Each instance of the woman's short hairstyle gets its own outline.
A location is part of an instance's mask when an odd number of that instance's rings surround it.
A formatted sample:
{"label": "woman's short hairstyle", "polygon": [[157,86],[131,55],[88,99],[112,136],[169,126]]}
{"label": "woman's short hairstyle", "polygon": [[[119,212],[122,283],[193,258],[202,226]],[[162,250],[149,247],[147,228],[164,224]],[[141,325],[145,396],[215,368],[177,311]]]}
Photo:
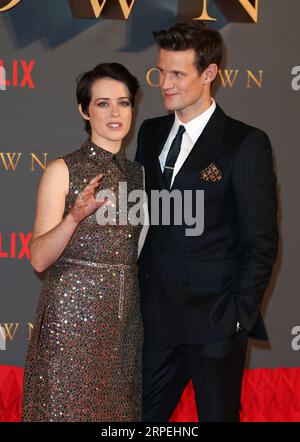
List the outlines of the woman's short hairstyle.
{"label": "woman's short hairstyle", "polygon": [[[91,71],[87,71],[78,77],[77,82],[76,95],[78,104],[81,104],[82,110],[88,116],[88,110],[92,95],[91,91],[94,83],[98,80],[104,78],[108,78],[122,82],[127,86],[130,94],[130,101],[133,108],[135,104],[135,97],[139,87],[138,79],[132,75],[124,65],[117,63],[102,63],[95,66]],[[85,119],[85,129],[88,134],[91,135],[91,127],[89,121]]]}

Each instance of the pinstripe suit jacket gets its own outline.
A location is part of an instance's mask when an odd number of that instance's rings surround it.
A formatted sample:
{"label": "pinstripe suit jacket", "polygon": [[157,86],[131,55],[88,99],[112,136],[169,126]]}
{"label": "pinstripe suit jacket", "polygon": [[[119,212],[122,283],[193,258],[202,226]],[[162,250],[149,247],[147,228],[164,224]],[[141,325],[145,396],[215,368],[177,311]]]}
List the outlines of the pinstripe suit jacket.
{"label": "pinstripe suit jacket", "polygon": [[[204,190],[204,232],[199,236],[185,236],[186,225],[150,225],[144,246],[139,259],[139,276],[141,295],[141,305],[145,331],[145,341],[154,344],[199,344],[219,339],[234,334],[237,320],[252,338],[267,340],[267,335],[260,311],[263,296],[271,275],[273,264],[276,258],[278,241],[277,218],[276,178],[273,171],[271,146],[267,135],[261,131],[229,117],[218,106],[176,177],[172,189],[192,191],[194,205],[196,200],[196,190]],[[151,203],[151,191],[165,189],[159,161],[159,156],[175,119],[173,114],[144,121],[139,132],[136,160],[144,166],[146,191]],[[221,179],[215,181],[205,180],[201,171],[214,164],[221,174]],[[171,207],[171,220],[174,216],[174,211]]]}

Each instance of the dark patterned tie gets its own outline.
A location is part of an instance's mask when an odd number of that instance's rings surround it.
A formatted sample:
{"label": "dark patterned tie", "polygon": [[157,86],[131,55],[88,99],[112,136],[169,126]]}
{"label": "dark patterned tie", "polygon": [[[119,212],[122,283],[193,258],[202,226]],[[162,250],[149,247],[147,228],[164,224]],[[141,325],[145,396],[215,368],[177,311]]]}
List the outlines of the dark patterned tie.
{"label": "dark patterned tie", "polygon": [[177,133],[170,147],[165,164],[163,172],[163,176],[166,187],[166,188],[170,189],[172,180],[173,172],[174,167],[180,151],[181,147],[182,140],[183,134],[185,131],[185,127],[181,125],[179,128]]}

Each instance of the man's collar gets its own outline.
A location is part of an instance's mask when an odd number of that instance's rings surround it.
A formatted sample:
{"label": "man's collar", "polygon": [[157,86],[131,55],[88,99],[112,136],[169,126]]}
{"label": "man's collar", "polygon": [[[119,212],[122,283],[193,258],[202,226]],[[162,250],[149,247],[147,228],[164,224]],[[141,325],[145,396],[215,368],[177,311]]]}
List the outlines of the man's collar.
{"label": "man's collar", "polygon": [[177,133],[179,126],[182,125],[185,127],[187,133],[193,142],[195,143],[199,137],[203,129],[216,109],[216,104],[215,99],[211,98],[212,102],[211,106],[202,113],[186,123],[183,123],[179,118],[175,111],[175,118],[173,128],[175,133]]}

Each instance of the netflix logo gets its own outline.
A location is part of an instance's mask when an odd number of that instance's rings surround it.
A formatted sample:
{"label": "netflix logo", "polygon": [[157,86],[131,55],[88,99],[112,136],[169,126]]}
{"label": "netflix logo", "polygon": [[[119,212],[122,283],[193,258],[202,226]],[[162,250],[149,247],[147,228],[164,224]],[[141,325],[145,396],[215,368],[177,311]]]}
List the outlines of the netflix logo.
{"label": "netflix logo", "polygon": [[0,90],[5,90],[9,87],[27,88],[32,90],[36,88],[32,75],[36,62],[35,60],[31,60],[27,61],[25,60],[13,60],[9,63],[5,63],[4,59],[0,59]]}
{"label": "netflix logo", "polygon": [[30,259],[29,243],[32,237],[32,233],[25,233],[19,232],[21,233],[12,232],[6,236],[0,232],[0,259]]}

